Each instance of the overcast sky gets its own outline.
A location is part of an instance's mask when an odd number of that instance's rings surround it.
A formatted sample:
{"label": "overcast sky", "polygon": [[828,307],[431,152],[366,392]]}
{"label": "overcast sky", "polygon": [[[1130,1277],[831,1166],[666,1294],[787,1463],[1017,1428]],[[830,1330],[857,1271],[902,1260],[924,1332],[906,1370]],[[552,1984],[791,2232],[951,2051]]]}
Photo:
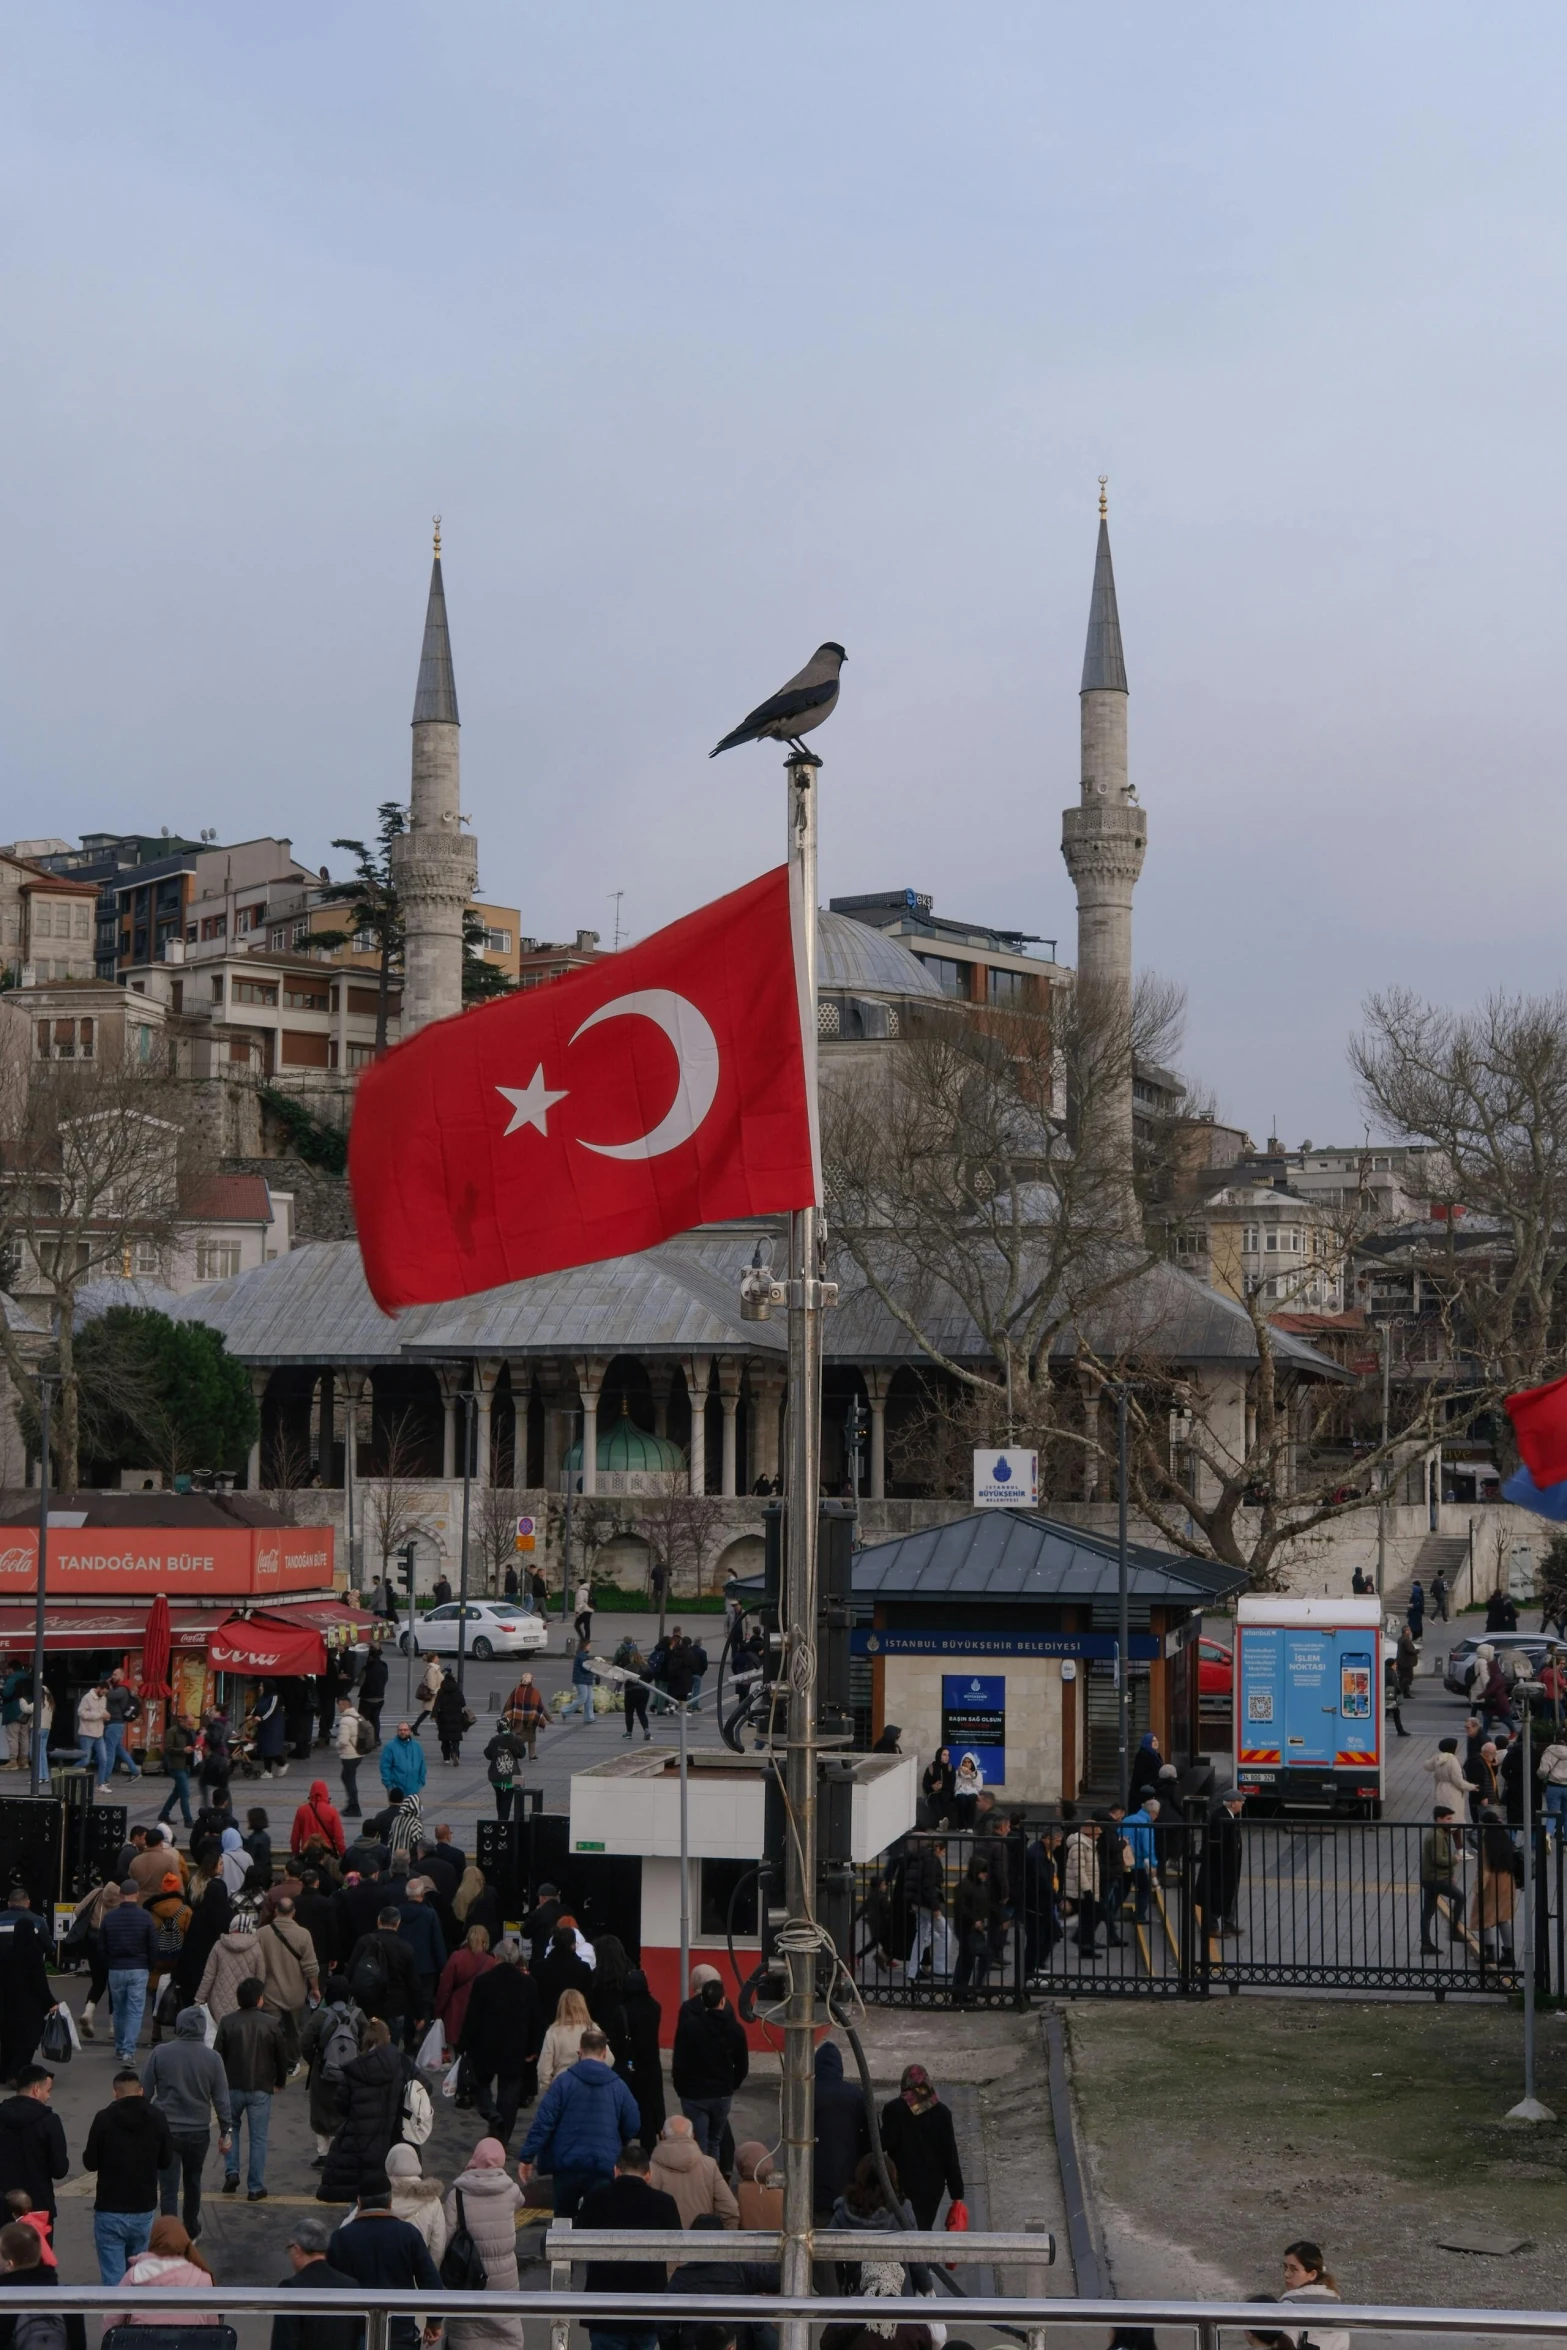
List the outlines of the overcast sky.
{"label": "overcast sky", "polygon": [[1074,940],[1058,813],[1077,792],[1077,698],[1100,473],[1106,472],[1149,852],[1137,900],[1138,959],[1189,988],[1188,1064],[1252,1132],[1353,1140],[1360,1127],[1342,1047],[1365,991],[1400,979],[1448,1000],[1559,983],[1564,850],[1561,564],[1567,536],[1563,84],[1567,18],[1542,6],[949,6],[919,0],[629,5],[71,6],[8,10],[0,109],[5,269],[0,415],[8,461],[2,836],[121,827],[287,833],[313,864],[403,795],[433,509],[442,510],[465,774],[485,889],[544,937],[623,923],[638,936],[778,859],[782,779],[771,747],[706,759],[710,744],[830,635],[850,650],[840,710],[823,735],[823,894],[913,884],[951,912]]}

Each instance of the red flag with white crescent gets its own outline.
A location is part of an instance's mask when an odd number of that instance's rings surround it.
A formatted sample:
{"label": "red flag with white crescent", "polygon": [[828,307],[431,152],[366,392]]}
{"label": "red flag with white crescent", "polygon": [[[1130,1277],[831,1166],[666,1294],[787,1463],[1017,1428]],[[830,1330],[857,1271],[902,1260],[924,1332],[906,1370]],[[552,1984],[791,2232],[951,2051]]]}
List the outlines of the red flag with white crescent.
{"label": "red flag with white crescent", "polygon": [[789,868],[780,867],[630,948],[559,980],[431,1025],[395,1048],[358,1083],[348,1166],[368,1286],[384,1311],[454,1298],[531,1276],[645,1248],[696,1224],[795,1209],[819,1198],[813,1007],[805,1003],[800,909],[792,905]]}

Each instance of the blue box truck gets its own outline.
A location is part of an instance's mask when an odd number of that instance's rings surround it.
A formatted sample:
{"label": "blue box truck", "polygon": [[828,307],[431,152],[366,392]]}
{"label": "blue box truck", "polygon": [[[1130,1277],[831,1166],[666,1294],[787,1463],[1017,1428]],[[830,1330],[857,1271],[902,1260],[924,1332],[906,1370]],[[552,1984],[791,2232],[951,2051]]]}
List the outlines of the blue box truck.
{"label": "blue box truck", "polygon": [[1384,1792],[1384,1693],[1381,1606],[1376,1597],[1336,1599],[1246,1596],[1237,1605],[1233,1675],[1235,1780],[1253,1812],[1301,1806],[1379,1816]]}

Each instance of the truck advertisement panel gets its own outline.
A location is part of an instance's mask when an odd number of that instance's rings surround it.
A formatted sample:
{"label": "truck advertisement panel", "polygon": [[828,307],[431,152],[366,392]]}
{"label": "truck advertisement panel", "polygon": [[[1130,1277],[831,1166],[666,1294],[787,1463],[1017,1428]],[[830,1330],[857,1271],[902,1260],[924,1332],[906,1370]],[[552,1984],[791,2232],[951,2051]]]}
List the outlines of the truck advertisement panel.
{"label": "truck advertisement panel", "polygon": [[1383,1790],[1383,1711],[1375,1603],[1344,1602],[1342,1622],[1329,1601],[1300,1602],[1298,1618],[1290,1620],[1285,1601],[1242,1601],[1237,1612],[1234,1686],[1236,1781],[1243,1795],[1261,1802],[1347,1805],[1360,1810],[1379,1806]]}

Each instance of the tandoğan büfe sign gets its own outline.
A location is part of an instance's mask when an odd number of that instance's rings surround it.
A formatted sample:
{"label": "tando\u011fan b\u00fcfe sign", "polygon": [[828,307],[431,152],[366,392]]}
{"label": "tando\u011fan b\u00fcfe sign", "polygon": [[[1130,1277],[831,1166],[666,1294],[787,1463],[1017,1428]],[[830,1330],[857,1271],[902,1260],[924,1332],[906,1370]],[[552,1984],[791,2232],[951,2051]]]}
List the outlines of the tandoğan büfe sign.
{"label": "tando\u011fan b\u00fcfe sign", "polygon": [[[77,1593],[94,1596],[165,1591],[172,1597],[206,1593],[223,1596],[331,1589],[333,1578],[333,1532],[329,1527],[251,1528],[50,1528],[45,1589],[51,1594]],[[0,1594],[36,1591],[37,1528],[5,1525],[0,1528]]]}

